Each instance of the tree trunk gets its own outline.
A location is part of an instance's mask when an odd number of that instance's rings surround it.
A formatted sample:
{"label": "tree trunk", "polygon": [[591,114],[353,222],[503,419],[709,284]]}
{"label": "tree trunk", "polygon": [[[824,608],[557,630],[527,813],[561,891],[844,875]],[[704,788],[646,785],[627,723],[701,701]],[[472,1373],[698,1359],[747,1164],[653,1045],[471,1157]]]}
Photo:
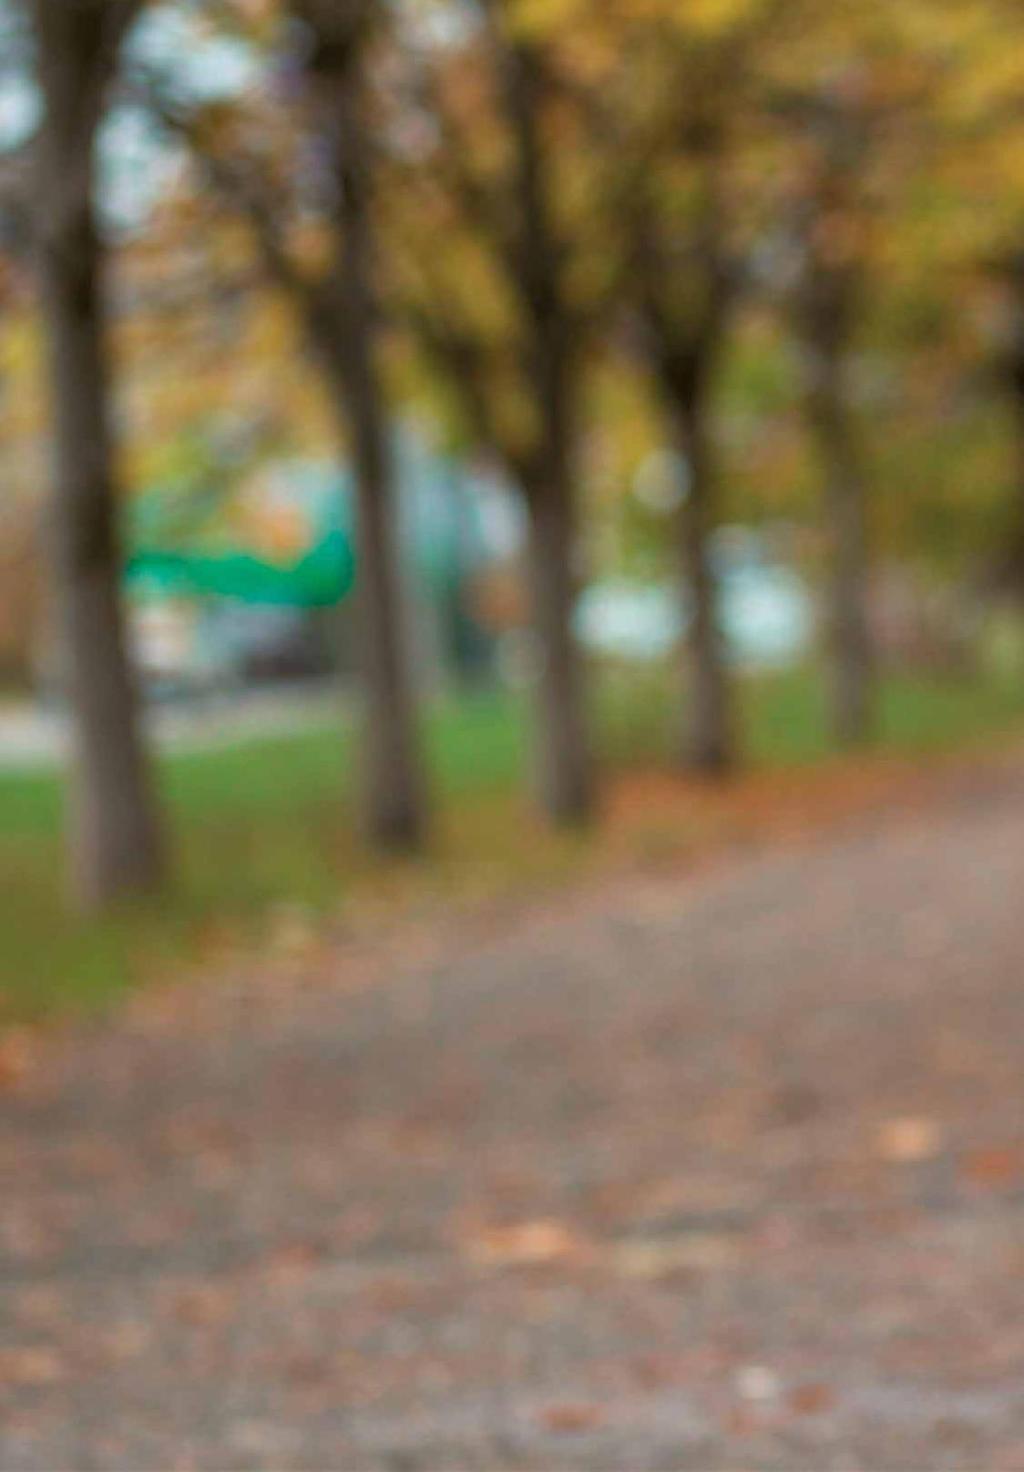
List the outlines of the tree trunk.
{"label": "tree trunk", "polygon": [[[1024,342],[1019,342],[1007,359],[1004,372],[1014,419],[1014,499],[1008,515],[1006,533],[999,554],[992,558],[989,583],[996,593],[1006,596],[1018,605],[1024,604]],[[1024,304],[1020,312],[1024,318]],[[1024,324],[1020,330],[1024,336]]]}
{"label": "tree trunk", "polygon": [[716,525],[715,483],[704,410],[699,394],[692,394],[676,402],[680,447],[689,468],[689,489],[680,513],[682,564],[686,581],[686,610],[689,616],[688,643],[688,718],[684,749],[686,763],[710,778],[724,776],[734,767],[735,753],[726,646],[722,630],[710,541]]}
{"label": "tree trunk", "polygon": [[545,420],[544,445],[535,469],[529,473],[526,498],[530,525],[529,546],[533,625],[540,663],[537,681],[535,764],[538,799],[543,810],[556,825],[578,827],[592,819],[594,807],[594,778],[589,744],[583,660],[573,626],[576,591],[576,510],[571,471],[567,370],[556,346],[539,333],[537,382],[545,388],[538,407]]}
{"label": "tree trunk", "polygon": [[94,911],[130,894],[155,889],[163,875],[162,851],[154,799],[139,728],[138,703],[128,655],[120,595],[121,566],[116,524],[101,276],[102,255],[92,204],[92,148],[99,107],[89,99],[98,87],[95,75],[80,76],[76,68],[88,66],[88,57],[74,54],[52,55],[43,50],[41,61],[48,111],[39,154],[39,231],[44,317],[48,346],[54,417],[55,488],[52,539],[58,628],[73,723],[73,759],[69,811],[70,878],[76,902]]}
{"label": "tree trunk", "polygon": [[415,850],[424,843],[426,824],[424,782],[420,773],[413,693],[406,663],[391,500],[366,488],[363,482],[358,493],[359,569],[356,592],[360,625],[360,642],[366,716],[362,752],[366,830],[372,842],[385,849]]}
{"label": "tree trunk", "polygon": [[593,813],[593,779],[587,735],[582,660],[573,629],[575,590],[573,563],[575,526],[571,493],[565,481],[557,477],[536,488],[528,497],[530,528],[530,569],[534,631],[540,659],[536,688],[535,766],[538,798],[544,812],[557,824],[568,827],[584,825]]}
{"label": "tree trunk", "polygon": [[[422,846],[426,831],[425,786],[419,764],[419,745],[411,674],[406,646],[395,522],[396,509],[389,474],[367,443],[358,455],[357,500],[358,566],[356,588],[359,640],[365,716],[362,749],[364,820],[370,841],[384,849],[412,851]],[[375,436],[385,460],[389,458],[381,437]]]}
{"label": "tree trunk", "polygon": [[868,609],[868,581],[869,563],[865,480],[855,434],[846,406],[838,369],[829,369],[825,382],[812,396],[811,412],[825,470],[826,515],[832,562],[828,618],[831,648],[831,706],[833,731],[837,741],[848,747],[869,741],[873,728],[873,656]]}
{"label": "tree trunk", "polygon": [[373,282],[373,247],[368,149],[362,116],[356,53],[348,53],[345,66],[323,104],[332,109],[338,178],[339,251],[325,302],[327,313],[311,325],[336,387],[338,413],[348,431],[356,488],[358,636],[365,712],[362,752],[364,820],[370,842],[386,850],[413,851],[422,846],[427,828],[425,782],[420,765],[411,661],[407,647],[396,524],[396,491],[388,414],[376,361],[377,314]]}
{"label": "tree trunk", "polygon": [[425,781],[419,763],[419,747],[396,523],[397,509],[388,428],[373,370],[372,346],[354,311],[346,313],[347,328],[331,341],[336,388],[336,411],[347,438],[354,467],[357,564],[355,588],[357,658],[363,707],[360,762],[362,819],[369,842],[386,851],[416,851],[426,839]]}
{"label": "tree trunk", "polygon": [[536,775],[540,804],[554,823],[570,827],[585,824],[593,816],[594,786],[588,740],[582,661],[574,633],[576,519],[573,474],[576,381],[579,363],[578,322],[574,320],[566,288],[564,247],[556,226],[550,162],[542,134],[540,113],[551,86],[544,52],[529,41],[499,37],[499,68],[516,167],[516,221],[509,254],[513,281],[528,326],[522,368],[535,408],[540,435],[524,479],[530,524],[530,564],[534,629],[540,660],[537,688]]}

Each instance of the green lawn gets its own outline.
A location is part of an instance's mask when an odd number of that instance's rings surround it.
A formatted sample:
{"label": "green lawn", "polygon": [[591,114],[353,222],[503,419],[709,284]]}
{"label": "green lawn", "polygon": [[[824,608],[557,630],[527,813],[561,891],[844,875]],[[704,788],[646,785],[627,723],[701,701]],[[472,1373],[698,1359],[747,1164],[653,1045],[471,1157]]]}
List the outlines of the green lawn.
{"label": "green lawn", "polygon": [[[581,855],[581,841],[546,836],[519,796],[527,748],[526,716],[511,696],[487,695],[439,707],[428,719],[428,742],[439,807],[439,834],[431,857],[417,864],[379,865],[359,849],[346,808],[353,753],[352,735],[340,719],[335,729],[318,723],[296,734],[248,741],[228,749],[165,758],[159,773],[173,829],[178,883],[170,898],[97,924],[67,918],[60,899],[60,784],[50,775],[0,774],[0,1018],[33,1018],[64,1010],[106,1005],[135,982],[265,936],[290,908],[344,923],[351,909],[370,899],[380,912],[392,898],[418,896],[430,903],[452,888],[492,894],[523,880],[543,885],[570,871]],[[1008,681],[957,682],[915,676],[889,679],[883,693],[879,747],[898,753],[946,751],[1009,730],[1024,722],[1024,689]],[[743,714],[748,760],[760,767],[799,766],[828,758],[820,684],[803,673],[744,683]],[[676,724],[665,678],[607,676],[596,703],[601,754],[609,767],[662,765],[671,760]]]}

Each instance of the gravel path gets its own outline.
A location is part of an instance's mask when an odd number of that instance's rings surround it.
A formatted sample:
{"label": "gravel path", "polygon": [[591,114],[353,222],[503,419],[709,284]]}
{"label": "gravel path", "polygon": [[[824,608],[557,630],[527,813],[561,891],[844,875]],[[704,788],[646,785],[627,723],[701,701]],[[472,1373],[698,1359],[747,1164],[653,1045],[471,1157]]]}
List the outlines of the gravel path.
{"label": "gravel path", "polygon": [[843,1469],[1024,1468],[1024,766],[962,780],[926,810],[852,824],[827,839],[729,862],[696,878],[632,878],[390,961],[387,971],[345,951],[270,967],[259,981],[141,1007],[110,1028],[65,1036],[3,1103],[0,1142],[5,1204],[0,1222],[0,1468],[17,1469],[488,1469]]}

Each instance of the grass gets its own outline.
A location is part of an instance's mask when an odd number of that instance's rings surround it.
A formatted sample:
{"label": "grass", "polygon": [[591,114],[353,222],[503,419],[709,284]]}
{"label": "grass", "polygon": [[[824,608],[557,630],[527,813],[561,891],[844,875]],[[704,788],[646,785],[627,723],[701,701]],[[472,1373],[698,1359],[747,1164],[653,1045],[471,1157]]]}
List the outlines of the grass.
{"label": "grass", "polygon": [[[225,948],[264,942],[297,913],[312,922],[355,923],[362,913],[379,917],[401,908],[550,885],[578,870],[599,845],[545,833],[520,795],[528,746],[526,714],[515,697],[493,693],[443,705],[428,717],[427,742],[439,809],[439,836],[428,860],[385,866],[359,849],[348,809],[355,743],[346,724],[314,724],[293,734],[248,740],[230,748],[164,757],[159,775],[172,830],[178,881],[170,898],[95,923],[68,917],[60,899],[60,782],[51,774],[0,774],[0,1018],[26,1020],[107,1006],[140,981],[223,955]],[[902,675],[884,682],[877,747],[895,755],[946,751],[1013,729],[1024,721],[1024,689],[1007,679],[968,681]],[[821,684],[805,672],[743,683],[742,715],[748,760],[759,770],[795,769],[822,763],[830,756]],[[668,680],[655,673],[642,676],[609,675],[600,687],[596,715],[602,759],[610,769],[668,767],[676,725]],[[671,842],[673,817],[662,815],[662,827]]]}

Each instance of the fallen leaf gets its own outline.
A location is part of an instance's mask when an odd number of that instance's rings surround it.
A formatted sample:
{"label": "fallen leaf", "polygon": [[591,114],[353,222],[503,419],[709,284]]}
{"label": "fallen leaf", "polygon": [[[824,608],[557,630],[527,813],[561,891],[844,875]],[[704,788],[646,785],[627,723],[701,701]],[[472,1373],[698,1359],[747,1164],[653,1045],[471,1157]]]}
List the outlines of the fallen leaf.
{"label": "fallen leaf", "polygon": [[195,1327],[207,1327],[224,1322],[231,1314],[234,1304],[234,1294],[229,1290],[211,1284],[192,1287],[179,1293],[174,1304],[175,1315],[182,1323]]}
{"label": "fallen leaf", "polygon": [[758,1403],[767,1403],[777,1399],[781,1389],[778,1377],[769,1367],[761,1365],[749,1365],[741,1368],[736,1374],[736,1386],[741,1397],[746,1401]]}
{"label": "fallen leaf", "polygon": [[271,918],[270,947],[282,957],[301,957],[309,954],[319,939],[315,912],[307,906],[289,903],[277,906]]}
{"label": "fallen leaf", "polygon": [[469,1244],[469,1255],[481,1263],[523,1265],[547,1263],[586,1255],[586,1243],[567,1225],[555,1219],[539,1219],[507,1227],[486,1229],[475,1234]]}
{"label": "fallen leaf", "polygon": [[0,1090],[13,1090],[24,1081],[32,1066],[34,1059],[34,1051],[31,1036],[26,1029],[11,1029],[0,1035]]}
{"label": "fallen leaf", "polygon": [[541,1417],[547,1429],[560,1434],[571,1434],[584,1432],[600,1425],[603,1419],[603,1414],[600,1408],[591,1404],[566,1404],[547,1407]]}
{"label": "fallen leaf", "polygon": [[792,1413],[798,1415],[817,1415],[828,1411],[835,1403],[834,1393],[828,1385],[817,1382],[810,1382],[794,1387],[787,1396],[787,1406]]}
{"label": "fallen leaf", "polygon": [[880,1128],[878,1139],[878,1150],[883,1159],[895,1163],[913,1163],[933,1159],[941,1152],[943,1140],[941,1128],[936,1121],[925,1117],[892,1119]]}
{"label": "fallen leaf", "polygon": [[262,1269],[263,1279],[275,1286],[288,1286],[306,1280],[321,1262],[323,1254],[313,1243],[297,1242],[283,1246],[271,1254]]}
{"label": "fallen leaf", "polygon": [[0,1384],[5,1383],[27,1387],[38,1387],[54,1384],[64,1378],[65,1369],[58,1355],[51,1349],[44,1347],[27,1347],[0,1352]]}
{"label": "fallen leaf", "polygon": [[764,1424],[763,1417],[748,1406],[742,1406],[731,1409],[725,1421],[725,1429],[729,1435],[745,1438],[752,1436],[763,1430]]}
{"label": "fallen leaf", "polygon": [[968,1181],[979,1187],[994,1189],[1005,1188],[1019,1181],[1024,1171],[1024,1160],[1020,1151],[1009,1148],[989,1148],[975,1151],[968,1156],[963,1165],[963,1174]]}
{"label": "fallen leaf", "polygon": [[639,1279],[656,1279],[676,1272],[713,1270],[731,1266],[738,1256],[738,1245],[735,1238],[722,1234],[693,1232],[669,1238],[634,1240],[620,1243],[612,1250],[612,1264],[624,1276]]}

